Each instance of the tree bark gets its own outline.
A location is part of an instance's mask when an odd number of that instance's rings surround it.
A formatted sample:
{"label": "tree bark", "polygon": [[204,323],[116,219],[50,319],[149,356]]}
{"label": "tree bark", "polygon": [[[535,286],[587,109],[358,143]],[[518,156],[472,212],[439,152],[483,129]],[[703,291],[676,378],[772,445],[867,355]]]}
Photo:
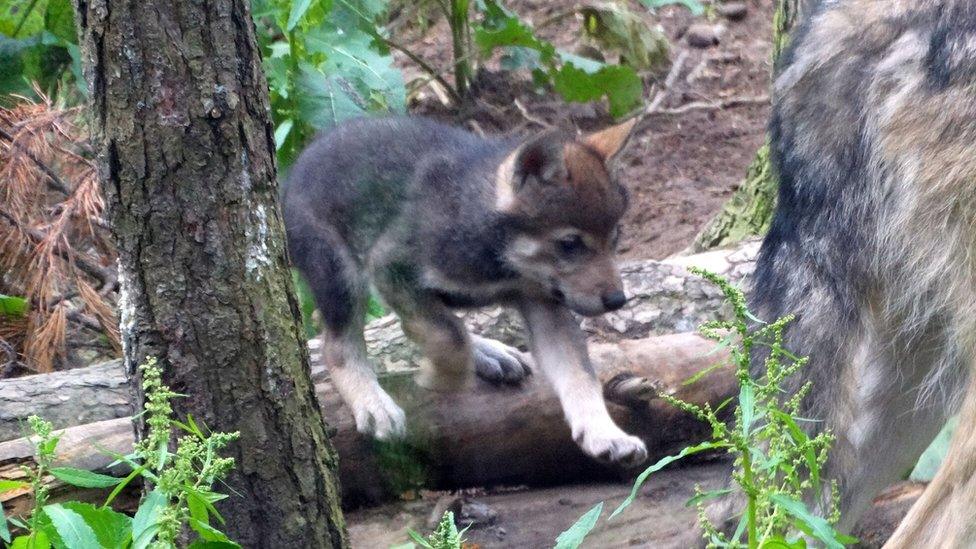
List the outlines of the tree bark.
{"label": "tree bark", "polygon": [[[718,214],[709,222],[696,238],[689,251],[699,252],[718,247],[730,246],[746,238],[763,235],[768,230],[775,207],[778,188],[778,179],[771,165],[768,142],[760,148],[748,169],[744,181]],[[787,45],[790,31],[812,7],[812,0],[779,0],[773,21],[773,48],[772,59],[775,74],[780,55]]]}
{"label": "tree bark", "polygon": [[75,0],[84,71],[91,95],[91,124],[98,149],[98,169],[119,254],[121,327],[125,368],[131,376],[147,357],[156,356],[164,368],[164,382],[186,397],[173,402],[179,416],[190,413],[214,431],[240,431],[240,441],[228,450],[237,467],[226,482],[237,494],[218,504],[230,536],[246,547],[341,547],[347,545],[336,477],[337,462],[316,402],[289,269],[277,196],[273,135],[267,91],[247,0],[175,1]]}
{"label": "tree bark", "polygon": [[[601,465],[582,453],[572,439],[557,398],[545,380],[532,375],[519,387],[497,386],[480,381],[456,394],[431,393],[412,382],[415,369],[381,374],[381,383],[408,414],[408,432],[404,442],[380,444],[356,432],[353,417],[327,379],[315,386],[324,414],[337,427],[333,440],[341,457],[339,469],[344,501],[350,505],[380,502],[414,489],[452,489],[496,485],[542,485],[618,476],[619,470]],[[698,404],[708,402],[715,406],[736,393],[736,383],[731,368],[718,368],[695,383],[684,384],[690,377],[714,364],[728,361],[725,352],[710,353],[717,345],[694,334],[678,334],[591,345],[591,353],[613,417],[625,429],[646,442],[652,460],[708,437],[710,427],[656,397],[661,391]],[[68,428],[58,451],[64,464],[98,470],[113,461],[99,447],[124,454],[130,452],[133,439],[128,417]],[[23,439],[0,443],[0,478],[18,475],[19,465],[33,460],[33,447]],[[16,494],[2,497],[8,510],[17,510],[28,504]],[[56,483],[54,487],[59,494],[66,488]]]}

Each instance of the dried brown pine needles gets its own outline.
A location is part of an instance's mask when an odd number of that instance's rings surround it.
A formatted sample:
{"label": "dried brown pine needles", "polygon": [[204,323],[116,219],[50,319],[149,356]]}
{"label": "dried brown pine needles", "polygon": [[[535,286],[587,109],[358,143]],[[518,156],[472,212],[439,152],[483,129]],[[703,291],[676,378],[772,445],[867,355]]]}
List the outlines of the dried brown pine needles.
{"label": "dried brown pine needles", "polygon": [[[0,315],[0,374],[9,373],[11,360],[17,360],[26,371],[43,372],[72,365],[71,353],[88,353],[83,358],[119,351],[119,337],[115,312],[114,251],[102,217],[104,205],[97,183],[94,165],[86,156],[87,142],[76,124],[79,114],[78,109],[59,109],[41,94],[41,101],[22,100],[12,108],[0,108],[0,294],[20,296],[29,302],[26,318]],[[16,350],[17,358],[10,359],[11,349]]]}

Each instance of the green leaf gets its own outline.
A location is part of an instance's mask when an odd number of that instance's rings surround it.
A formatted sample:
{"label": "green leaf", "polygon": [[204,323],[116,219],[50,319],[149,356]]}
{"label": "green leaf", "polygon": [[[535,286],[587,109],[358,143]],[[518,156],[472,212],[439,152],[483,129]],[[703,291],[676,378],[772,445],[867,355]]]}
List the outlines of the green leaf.
{"label": "green leaf", "polygon": [[[210,541],[232,543],[230,539],[222,532],[204,522],[190,517],[189,522],[190,527],[199,534],[202,539],[206,541]],[[235,546],[240,547],[235,542]]]}
{"label": "green leaf", "polygon": [[121,480],[112,491],[106,499],[102,507],[108,507],[118,494],[133,480],[147,470],[146,466],[136,466],[128,476]]}
{"label": "green leaf", "polygon": [[821,542],[829,549],[844,549],[843,545],[838,539],[839,535],[824,518],[813,515],[804,504],[784,494],[772,494],[769,499],[788,514],[799,520],[810,531],[806,532]]}
{"label": "green leaf", "polygon": [[658,9],[658,8],[670,5],[681,5],[688,9],[693,15],[698,16],[702,15],[704,12],[704,6],[696,0],[639,0],[642,4],[651,9]]}
{"label": "green leaf", "polygon": [[782,537],[778,536],[777,537],[764,540],[759,549],[806,549],[806,544],[802,539],[791,542]]}
{"label": "green leaf", "polygon": [[731,493],[732,489],[717,489],[697,494],[685,502],[685,506],[688,507],[695,506],[703,502],[719,498]]}
{"label": "green leaf", "polygon": [[602,512],[604,503],[600,502],[581,517],[568,529],[557,536],[555,549],[577,549],[581,545],[585,538],[594,528]]}
{"label": "green leaf", "polygon": [[74,19],[74,10],[70,0],[49,0],[44,16],[44,25],[47,30],[59,39],[66,43],[77,45],[77,40]]}
{"label": "green leaf", "polygon": [[[64,508],[78,514],[93,531],[101,548],[112,549],[124,549],[131,539],[132,519],[126,515],[119,513],[107,508],[101,508],[87,503],[77,502],[67,502],[60,505]],[[61,539],[54,539],[52,543],[56,546],[60,546]]]}
{"label": "green leaf", "polygon": [[297,104],[300,117],[317,129],[329,129],[343,120],[365,114],[366,100],[358,94],[353,85],[344,77],[335,75],[327,76],[319,69],[304,63],[300,66],[300,73],[296,83]]}
{"label": "green leaf", "polygon": [[929,446],[920,457],[915,467],[910,474],[910,480],[918,482],[928,482],[932,480],[940,467],[949,449],[952,437],[958,423],[958,416],[953,416],[947,423]]}
{"label": "green leaf", "polygon": [[64,482],[73,486],[88,488],[106,488],[119,484],[123,479],[111,476],[96,473],[86,470],[70,467],[55,467],[50,469],[50,473],[55,477]]}
{"label": "green leaf", "polygon": [[0,479],[0,494],[11,491],[24,489],[30,487],[30,484],[25,482],[4,479]]}
{"label": "green leaf", "polygon": [[608,65],[591,74],[570,63],[562,66],[553,77],[553,87],[566,101],[581,102],[594,101],[604,96],[608,99],[611,115],[618,117],[623,116],[640,104],[643,93],[643,83],[632,67],[616,65]]}
{"label": "green leaf", "polygon": [[51,549],[51,541],[47,534],[41,530],[37,530],[28,535],[23,535],[15,538],[10,546],[10,549]]}
{"label": "green leaf", "polygon": [[281,149],[285,142],[294,125],[294,120],[290,119],[286,119],[279,124],[274,133],[274,137],[276,149],[277,150]]}
{"label": "green leaf", "polygon": [[699,381],[712,372],[724,366],[725,364],[720,362],[707,367],[697,372],[681,383],[682,386],[688,386],[693,384]]}
{"label": "green leaf", "polygon": [[132,536],[134,540],[133,549],[145,549],[152,541],[158,529],[158,521],[161,514],[168,505],[168,498],[157,487],[147,495],[140,505],[132,521]]}
{"label": "green leaf", "polygon": [[44,16],[47,5],[47,0],[5,0],[0,6],[0,33],[13,38],[23,38],[35,35],[44,30]]}
{"label": "green leaf", "polygon": [[0,315],[16,317],[23,317],[26,313],[28,309],[28,304],[25,298],[17,296],[9,296],[4,294],[0,294]]}
{"label": "green leaf", "polygon": [[632,503],[636,498],[640,488],[649,476],[670,464],[683,458],[700,452],[712,449],[724,448],[728,447],[728,443],[712,441],[707,441],[697,445],[686,447],[677,454],[663,458],[653,465],[649,467],[638,476],[630,494],[613,512],[609,518],[612,519]]}
{"label": "green leaf", "polygon": [[512,15],[495,17],[492,25],[482,25],[475,28],[474,40],[480,51],[481,56],[485,58],[490,57],[496,48],[507,47],[519,47],[528,48],[539,52],[542,63],[549,63],[555,58],[556,52],[555,48],[551,43],[538,39],[533,30],[516,16]]}
{"label": "green leaf", "polygon": [[744,436],[749,437],[752,424],[755,414],[755,396],[754,389],[751,383],[747,381],[740,387],[739,402],[739,406],[741,413],[741,429]]}
{"label": "green leaf", "polygon": [[0,539],[9,544],[11,541],[11,534],[9,530],[7,518],[1,503],[0,506]]}
{"label": "green leaf", "polygon": [[620,56],[621,63],[628,65],[638,70],[659,70],[667,65],[669,57],[669,41],[661,28],[649,26],[642,18],[628,9],[623,4],[586,5],[579,11],[583,18],[583,31],[588,38],[605,50],[617,52]]}
{"label": "green leaf", "polygon": [[189,545],[187,549],[236,549],[241,548],[239,544],[232,542],[223,542],[198,539]]}
{"label": "green leaf", "polygon": [[285,30],[291,32],[308,10],[312,3],[312,0],[292,0],[291,7]]}
{"label": "green leaf", "polygon": [[82,515],[59,504],[52,504],[44,507],[44,513],[49,517],[54,528],[66,549],[89,549],[102,547],[92,527],[88,525]]}

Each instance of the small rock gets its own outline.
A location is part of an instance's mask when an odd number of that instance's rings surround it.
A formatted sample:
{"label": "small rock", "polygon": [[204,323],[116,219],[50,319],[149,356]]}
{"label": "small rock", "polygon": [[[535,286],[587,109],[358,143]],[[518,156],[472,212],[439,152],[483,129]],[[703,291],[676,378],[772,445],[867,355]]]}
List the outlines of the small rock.
{"label": "small rock", "polygon": [[685,34],[685,40],[690,46],[698,48],[706,48],[714,46],[720,42],[720,38],[724,31],[724,27],[721,25],[695,24],[690,26]]}
{"label": "small rock", "polygon": [[499,540],[500,540],[505,538],[507,534],[507,530],[504,528],[500,527],[496,529],[496,534]]}
{"label": "small rock", "polygon": [[746,3],[742,2],[731,2],[725,3],[719,5],[716,10],[718,14],[732,21],[739,21],[745,18],[748,13],[748,7]]}

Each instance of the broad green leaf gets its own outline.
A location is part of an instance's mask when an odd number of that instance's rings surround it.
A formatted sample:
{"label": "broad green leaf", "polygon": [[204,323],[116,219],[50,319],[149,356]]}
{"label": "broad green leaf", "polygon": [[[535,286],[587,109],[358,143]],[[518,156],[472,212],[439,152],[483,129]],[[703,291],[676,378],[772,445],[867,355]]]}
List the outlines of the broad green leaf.
{"label": "broad green leaf", "polygon": [[118,494],[138,476],[148,471],[145,466],[136,466],[128,476],[121,480],[107,497],[103,507],[108,507]]}
{"label": "broad green leaf", "polygon": [[[126,515],[114,511],[110,509],[97,507],[88,503],[76,502],[68,502],[61,504],[63,508],[78,514],[94,533],[101,548],[110,549],[124,549],[131,539],[131,527],[132,519]],[[64,543],[59,530],[53,529],[56,536],[52,537],[52,544],[56,547],[62,547]]]}
{"label": "broad green leaf", "polygon": [[804,504],[791,498],[784,494],[774,494],[770,496],[770,500],[787,513],[797,519],[808,529],[807,533],[821,542],[829,549],[844,549],[843,545],[838,539],[839,535],[825,519],[810,513]]}
{"label": "broad green leaf", "polygon": [[82,515],[59,504],[52,504],[44,507],[44,513],[50,518],[51,522],[61,541],[66,549],[89,549],[102,547],[92,527],[88,525]]}
{"label": "broad green leaf", "polygon": [[637,478],[630,494],[613,512],[609,518],[612,519],[630,505],[635,500],[640,489],[643,484],[650,475],[662,469],[668,465],[683,458],[706,450],[724,448],[729,447],[726,443],[710,441],[706,441],[697,445],[686,447],[675,455],[664,457],[641,473]]}
{"label": "broad green leaf", "polygon": [[[230,539],[222,532],[211,526],[205,522],[193,518],[189,518],[189,523],[190,527],[199,534],[202,539],[206,541],[210,541],[232,543]],[[234,545],[239,547],[239,545],[235,544]]]}
{"label": "broad green leaf", "polygon": [[11,491],[24,489],[30,487],[30,484],[26,482],[3,479],[0,479],[0,494]]}
{"label": "broad green leaf", "polygon": [[[28,307],[27,301],[23,297],[15,296],[9,296],[4,294],[0,294],[0,315],[17,317],[21,317],[26,314]],[[3,53],[2,44],[0,44],[0,53]],[[4,67],[0,64],[0,68]]]}
{"label": "broad green leaf", "polygon": [[287,32],[291,32],[308,10],[312,3],[312,0],[292,0],[291,4],[291,8],[285,29]]}
{"label": "broad green leaf", "polygon": [[32,36],[44,30],[44,16],[48,0],[5,0],[0,6],[0,33],[13,38],[23,38]]}
{"label": "broad green leaf", "polygon": [[955,416],[950,419],[919,459],[915,467],[910,475],[910,479],[917,482],[928,482],[932,480],[937,472],[949,449],[952,437],[958,423],[958,416]]}
{"label": "broad green leaf", "polygon": [[132,521],[132,534],[134,542],[133,549],[143,549],[151,543],[158,529],[158,521],[162,511],[166,508],[169,503],[166,496],[157,488],[150,492],[141,503]]}
{"label": "broad green leaf", "polygon": [[77,44],[77,40],[74,19],[74,10],[70,0],[49,0],[44,16],[44,23],[47,30],[59,39],[69,44]]}
{"label": "broad green leaf", "polygon": [[651,27],[639,16],[628,9],[622,4],[591,5],[585,6],[579,10],[583,18],[583,27],[585,36],[605,50],[614,51],[620,55],[622,62],[640,71],[651,70],[659,70],[667,65],[669,57],[669,40],[660,27]]}
{"label": "broad green leaf", "polygon": [[286,119],[279,124],[274,133],[274,137],[276,150],[280,150],[291,131],[295,121],[291,119]]}
{"label": "broad green leaf", "polygon": [[643,82],[631,67],[616,65],[607,65],[594,73],[589,73],[567,62],[553,76],[553,87],[566,101],[585,102],[597,100],[604,96],[608,99],[611,115],[618,117],[625,115],[640,104],[643,93]]}
{"label": "broad green leaf", "polygon": [[55,467],[50,469],[50,473],[55,477],[64,482],[73,486],[88,488],[105,488],[114,486],[120,483],[123,479],[107,475],[95,473],[90,471],[71,467]]}
{"label": "broad green leaf", "polygon": [[10,546],[10,549],[51,549],[51,541],[47,534],[41,530],[37,530],[28,535],[23,535],[14,539]]}
{"label": "broad green leaf", "polygon": [[595,526],[602,512],[604,503],[600,502],[581,517],[568,529],[557,536],[555,549],[577,549]]}
{"label": "broad green leaf", "polygon": [[533,30],[516,16],[509,16],[495,20],[495,24],[478,26],[475,30],[474,40],[479,49],[482,56],[486,58],[490,56],[495,49],[503,47],[518,47],[529,48],[539,52],[543,63],[551,62],[555,57],[556,51],[553,45],[536,37]]}
{"label": "broad green leaf", "polygon": [[300,74],[297,81],[297,104],[300,117],[317,129],[329,129],[343,120],[364,114],[367,101],[357,93],[353,85],[341,76],[327,76],[317,68],[303,64],[300,68]]}

